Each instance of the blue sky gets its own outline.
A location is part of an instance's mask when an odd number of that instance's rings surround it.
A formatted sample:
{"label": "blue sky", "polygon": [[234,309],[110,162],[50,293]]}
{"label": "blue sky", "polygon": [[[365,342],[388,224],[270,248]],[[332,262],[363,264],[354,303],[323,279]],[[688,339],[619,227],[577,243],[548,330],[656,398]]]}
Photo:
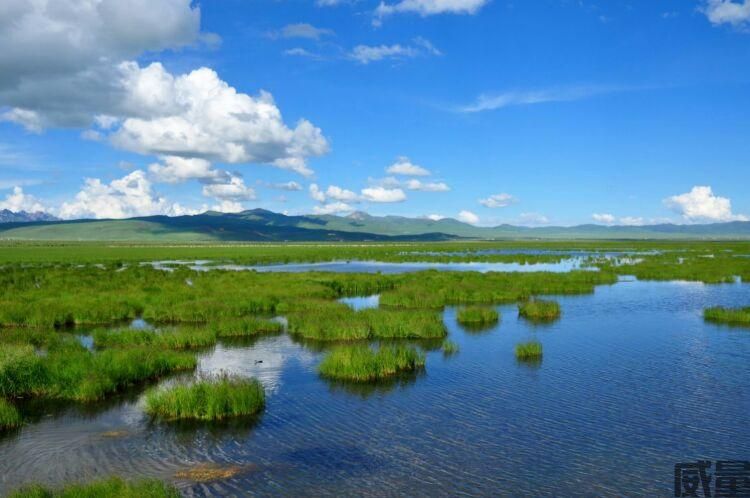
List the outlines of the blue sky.
{"label": "blue sky", "polygon": [[349,1],[135,0],[126,8],[114,0],[60,0],[45,2],[10,1],[0,12],[0,86],[0,208],[48,211],[64,218],[98,218],[260,208],[289,213],[347,213],[357,209],[380,215],[448,216],[479,224],[640,224],[667,221],[686,223],[744,220],[750,215],[749,181],[750,132],[750,1],[701,0],[612,2],[576,1],[429,0]]}

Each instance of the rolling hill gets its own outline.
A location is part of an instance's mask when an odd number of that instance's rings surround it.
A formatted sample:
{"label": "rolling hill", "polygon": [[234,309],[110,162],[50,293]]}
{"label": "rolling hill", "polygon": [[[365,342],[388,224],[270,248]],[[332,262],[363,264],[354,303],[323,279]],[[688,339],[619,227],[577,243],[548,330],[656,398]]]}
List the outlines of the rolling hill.
{"label": "rolling hill", "polygon": [[750,222],[736,222],[695,225],[604,226],[591,224],[568,227],[523,227],[508,225],[492,227],[477,227],[449,218],[438,220],[392,216],[379,217],[357,212],[345,217],[328,215],[289,216],[260,209],[256,209],[233,214],[212,212],[191,216],[168,217],[158,216],[113,220],[30,221],[0,224],[0,238],[20,240],[81,241],[205,242],[216,241],[378,241],[417,240],[432,241],[462,238],[481,239],[750,239]]}

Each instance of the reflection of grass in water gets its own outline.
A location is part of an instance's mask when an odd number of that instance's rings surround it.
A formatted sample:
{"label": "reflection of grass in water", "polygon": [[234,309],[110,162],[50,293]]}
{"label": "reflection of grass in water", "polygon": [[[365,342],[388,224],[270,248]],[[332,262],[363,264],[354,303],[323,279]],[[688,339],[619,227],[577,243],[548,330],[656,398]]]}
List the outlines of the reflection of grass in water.
{"label": "reflection of grass in water", "polygon": [[243,379],[225,376],[219,378],[202,380],[183,385],[175,385],[167,388],[151,390],[146,396],[146,412],[155,417],[165,420],[195,420],[208,421],[254,415],[263,409],[265,402],[265,397],[262,385],[255,379]]}
{"label": "reflection of grass in water", "polygon": [[442,344],[441,348],[445,356],[450,356],[458,353],[459,349],[458,344],[452,341],[446,339]]}
{"label": "reflection of grass in water", "polygon": [[231,478],[255,468],[251,465],[238,466],[240,465],[223,465],[215,463],[204,463],[195,465],[189,468],[181,470],[175,473],[175,478],[188,480],[196,482],[207,482]]}
{"label": "reflection of grass in water", "polygon": [[394,376],[401,372],[413,371],[423,368],[425,363],[425,356],[414,348],[406,346],[381,346],[376,350],[366,345],[338,347],[330,351],[319,365],[319,372],[324,377],[335,380],[343,380],[357,382],[371,382]]}
{"label": "reflection of grass in water", "polygon": [[71,484],[59,489],[54,489],[36,485],[27,486],[9,496],[13,498],[136,498],[179,498],[181,493],[173,486],[154,479],[146,479],[135,481],[126,481],[117,477],[113,477],[85,484]]}
{"label": "reflection of grass in water", "polygon": [[704,318],[709,321],[733,325],[750,326],[750,307],[736,308],[712,307],[704,310]]}
{"label": "reflection of grass in water", "polygon": [[351,395],[357,396],[364,399],[377,395],[384,395],[400,389],[404,389],[409,386],[413,385],[418,379],[424,375],[424,370],[402,371],[392,376],[375,381],[365,382],[361,382],[346,380],[337,380],[325,378],[330,388],[331,392],[342,392]]}
{"label": "reflection of grass in water", "polygon": [[552,301],[535,299],[518,305],[519,313],[520,316],[532,321],[542,322],[555,320],[561,316],[561,309],[559,303]]}
{"label": "reflection of grass in water", "polygon": [[457,313],[457,320],[459,324],[473,326],[484,326],[493,325],[499,321],[499,313],[493,308],[478,306],[469,306],[460,308]]}
{"label": "reflection of grass in water", "polygon": [[530,341],[528,342],[520,343],[515,346],[515,354],[517,360],[524,361],[539,361],[542,357],[543,352],[542,343],[535,341]]}
{"label": "reflection of grass in water", "polygon": [[22,422],[21,417],[17,409],[11,404],[0,397],[0,432],[5,430],[12,429],[19,427]]}

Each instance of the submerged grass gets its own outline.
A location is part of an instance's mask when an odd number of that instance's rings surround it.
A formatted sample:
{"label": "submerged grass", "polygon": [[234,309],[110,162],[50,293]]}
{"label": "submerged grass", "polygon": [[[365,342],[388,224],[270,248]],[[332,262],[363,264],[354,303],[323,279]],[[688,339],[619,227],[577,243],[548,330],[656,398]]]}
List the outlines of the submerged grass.
{"label": "submerged grass", "polygon": [[369,382],[392,377],[402,372],[414,371],[423,368],[425,364],[425,355],[412,347],[402,346],[382,346],[376,350],[366,345],[337,347],[327,354],[319,366],[319,371],[322,376],[331,379],[358,382]]}
{"label": "submerged grass", "polygon": [[459,349],[458,344],[452,341],[446,339],[441,346],[442,351],[445,356],[450,356],[458,353]]}
{"label": "submerged grass", "polygon": [[542,300],[532,300],[518,305],[519,313],[520,316],[532,321],[551,321],[560,317],[561,313],[560,304],[554,301]]}
{"label": "submerged grass", "polygon": [[22,419],[19,413],[15,407],[4,399],[0,398],[0,432],[5,430],[17,428],[22,424]]}
{"label": "submerged grass", "polygon": [[457,320],[460,324],[472,326],[489,325],[497,323],[499,319],[499,313],[493,308],[477,306],[469,306],[460,308],[457,313]]}
{"label": "submerged grass", "polygon": [[542,343],[535,341],[530,341],[528,342],[520,343],[515,346],[515,358],[521,361],[532,361],[540,359],[543,353]]}
{"label": "submerged grass", "polygon": [[243,379],[224,376],[216,379],[201,380],[191,384],[173,386],[166,389],[151,390],[146,397],[146,412],[155,417],[165,420],[189,420],[212,421],[238,417],[254,415],[263,409],[265,402],[264,392],[261,383],[255,379]]}
{"label": "submerged grass", "polygon": [[707,320],[719,323],[723,323],[737,325],[750,326],[750,307],[736,308],[712,307],[704,310],[704,318]]}
{"label": "submerged grass", "polygon": [[9,498],[177,498],[181,496],[178,490],[173,486],[154,479],[147,479],[129,482],[117,477],[106,479],[84,484],[73,484],[57,489],[36,485],[27,486],[11,494]]}

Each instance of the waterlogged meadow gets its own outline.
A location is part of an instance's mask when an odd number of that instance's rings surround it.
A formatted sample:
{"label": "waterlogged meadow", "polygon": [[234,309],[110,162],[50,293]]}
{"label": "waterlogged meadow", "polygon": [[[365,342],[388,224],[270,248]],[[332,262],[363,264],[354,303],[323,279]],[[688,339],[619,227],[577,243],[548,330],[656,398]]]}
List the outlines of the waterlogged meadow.
{"label": "waterlogged meadow", "polygon": [[[530,434],[541,434],[559,449],[548,461],[574,459],[584,466],[558,481],[564,492],[611,495],[601,488],[579,489],[583,478],[594,472],[611,473],[624,456],[657,455],[659,469],[685,459],[679,442],[694,436],[702,406],[712,406],[723,434],[732,434],[733,447],[701,433],[702,455],[750,450],[741,414],[711,393],[722,386],[744,405],[750,335],[745,329],[750,299],[750,243],[605,242],[452,243],[432,244],[196,246],[190,247],[65,245],[0,247],[0,452],[11,457],[0,462],[0,472],[9,477],[0,494],[39,480],[44,487],[23,490],[24,496],[73,496],[88,485],[64,488],[67,478],[98,479],[90,489],[126,493],[152,485],[156,496],[172,496],[171,482],[186,494],[239,494],[250,488],[259,495],[348,494],[372,482],[393,494],[459,492],[544,494],[546,485],[531,464],[539,449]],[[656,475],[645,465],[634,470],[638,477],[611,488],[633,495],[656,495],[669,490],[669,475]],[[518,271],[420,271],[420,263],[511,263],[525,267]],[[677,377],[694,379],[696,400],[676,409],[664,387]],[[235,266],[331,262],[327,271],[236,271]],[[407,270],[391,273],[349,271],[347,260],[411,264]],[[505,474],[504,453],[504,447],[529,469],[524,476]],[[195,477],[190,468],[214,468],[210,485]],[[535,271],[534,265],[554,264],[575,261],[564,271]],[[675,360],[699,354],[709,360],[693,364]],[[425,465],[412,465],[414,454],[424,455]],[[645,427],[658,427],[658,436],[643,435]],[[56,448],[64,448],[76,458],[61,458]],[[702,344],[699,350],[684,351],[690,343]],[[438,458],[444,449],[456,458]],[[717,324],[741,325],[734,331]]]}

